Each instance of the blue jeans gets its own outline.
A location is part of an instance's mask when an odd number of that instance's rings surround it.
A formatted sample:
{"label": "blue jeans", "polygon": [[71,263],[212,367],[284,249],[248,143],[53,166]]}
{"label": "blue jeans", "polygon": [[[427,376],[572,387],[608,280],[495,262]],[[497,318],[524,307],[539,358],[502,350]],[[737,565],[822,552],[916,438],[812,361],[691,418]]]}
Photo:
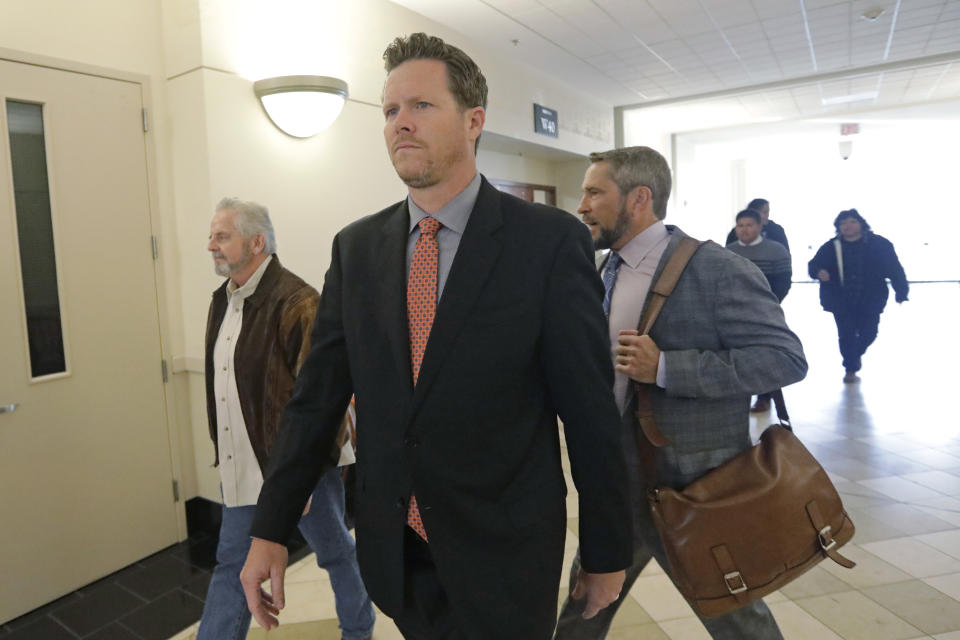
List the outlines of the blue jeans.
{"label": "blue jeans", "polygon": [[[347,640],[366,638],[372,634],[375,618],[372,604],[361,578],[356,560],[355,543],[344,524],[344,493],[338,470],[334,468],[324,474],[313,491],[311,510],[299,521],[299,529],[314,552],[319,566],[327,570],[335,596],[336,609],[343,638]],[[242,640],[246,638],[251,618],[239,577],[250,546],[249,530],[254,518],[255,506],[224,507],[217,553],[217,562],[208,590],[198,633],[197,640]]]}

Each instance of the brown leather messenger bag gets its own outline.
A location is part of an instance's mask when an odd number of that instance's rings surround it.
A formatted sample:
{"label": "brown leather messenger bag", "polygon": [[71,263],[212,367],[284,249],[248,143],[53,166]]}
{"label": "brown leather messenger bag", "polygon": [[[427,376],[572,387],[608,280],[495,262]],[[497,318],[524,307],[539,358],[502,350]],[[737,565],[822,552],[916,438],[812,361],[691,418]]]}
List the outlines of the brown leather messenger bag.
{"label": "brown leather messenger bag", "polygon": [[[669,563],[668,569],[676,586],[698,615],[706,617],[719,616],[773,592],[793,580],[827,557],[848,569],[856,565],[837,551],[853,537],[855,527],[844,509],[840,497],[825,471],[789,428],[773,424],[762,435],[759,443],[699,478],[682,490],[659,486],[656,481],[656,450],[670,443],[655,423],[648,386],[637,384],[637,444],[646,477],[649,506]],[[652,289],[652,297],[640,324],[640,334],[647,334],[687,264],[701,243],[691,238],[683,238]]]}

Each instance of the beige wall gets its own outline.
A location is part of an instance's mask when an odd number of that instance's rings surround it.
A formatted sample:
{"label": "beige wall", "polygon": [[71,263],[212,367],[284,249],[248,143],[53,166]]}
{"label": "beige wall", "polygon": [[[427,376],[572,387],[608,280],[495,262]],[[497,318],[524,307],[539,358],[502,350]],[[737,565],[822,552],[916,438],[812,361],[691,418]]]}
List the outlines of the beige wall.
{"label": "beige wall", "polygon": [[[203,329],[211,291],[219,284],[205,247],[213,205],[224,194],[259,200],[272,210],[282,262],[320,288],[334,234],[347,223],[399,200],[405,193],[384,152],[379,98],[384,78],[380,53],[394,36],[421,30],[436,34],[465,49],[483,68],[490,86],[487,131],[583,155],[612,145],[613,109],[496,54],[478,49],[462,36],[386,0],[272,0],[89,0],[33,0],[2,3],[0,22],[0,48],[149,77],[144,98],[151,115],[150,164],[154,190],[154,218],[161,249],[160,293],[165,352],[173,360],[174,378],[168,389],[175,455],[174,465],[183,497],[220,497],[206,422],[202,376]],[[253,94],[251,81],[259,77],[299,73],[335,75],[348,81],[351,95],[339,119],[326,131],[308,140],[291,139],[272,127]],[[481,153],[480,166],[494,177],[557,185],[561,205],[573,212],[583,168],[490,151]],[[532,132],[532,102],[549,105],[560,112],[561,135],[555,141]]]}

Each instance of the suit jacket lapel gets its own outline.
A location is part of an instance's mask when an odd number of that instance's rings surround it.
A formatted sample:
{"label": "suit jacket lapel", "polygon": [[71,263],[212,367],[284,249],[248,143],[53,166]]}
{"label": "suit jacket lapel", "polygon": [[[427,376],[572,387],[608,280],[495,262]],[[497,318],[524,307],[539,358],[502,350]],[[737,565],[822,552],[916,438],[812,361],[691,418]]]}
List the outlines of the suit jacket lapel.
{"label": "suit jacket lapel", "polygon": [[437,308],[414,393],[413,411],[416,411],[440,369],[443,362],[489,276],[499,256],[501,244],[495,237],[495,233],[503,223],[499,192],[483,179],[480,191],[464,232]]}
{"label": "suit jacket lapel", "polygon": [[382,229],[382,233],[377,248],[378,265],[375,273],[377,280],[378,294],[372,298],[377,301],[377,311],[381,324],[386,330],[395,367],[400,374],[404,375],[412,389],[412,377],[410,361],[409,338],[405,301],[406,279],[406,250],[409,233],[409,216],[406,198],[388,218]]}

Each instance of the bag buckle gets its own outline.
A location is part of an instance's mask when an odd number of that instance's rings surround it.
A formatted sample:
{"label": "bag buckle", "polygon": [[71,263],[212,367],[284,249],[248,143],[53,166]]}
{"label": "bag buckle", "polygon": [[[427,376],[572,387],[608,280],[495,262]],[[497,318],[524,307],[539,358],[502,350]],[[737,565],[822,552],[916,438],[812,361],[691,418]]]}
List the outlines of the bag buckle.
{"label": "bag buckle", "polygon": [[723,577],[726,585],[730,593],[734,595],[745,592],[748,588],[740,572],[738,571],[734,571],[726,574]]}
{"label": "bag buckle", "polygon": [[824,552],[828,552],[836,546],[837,542],[830,534],[832,529],[830,525],[827,525],[819,531],[818,534],[819,543]]}

